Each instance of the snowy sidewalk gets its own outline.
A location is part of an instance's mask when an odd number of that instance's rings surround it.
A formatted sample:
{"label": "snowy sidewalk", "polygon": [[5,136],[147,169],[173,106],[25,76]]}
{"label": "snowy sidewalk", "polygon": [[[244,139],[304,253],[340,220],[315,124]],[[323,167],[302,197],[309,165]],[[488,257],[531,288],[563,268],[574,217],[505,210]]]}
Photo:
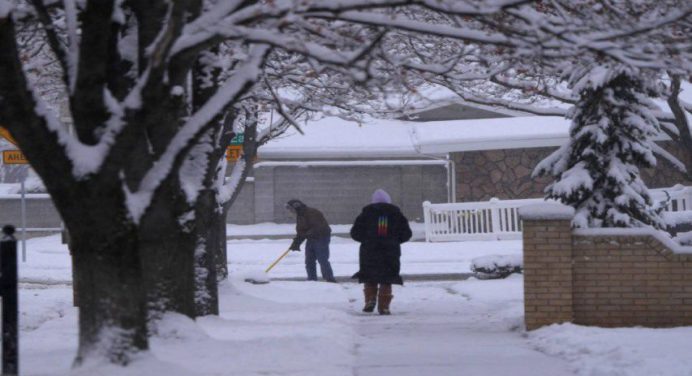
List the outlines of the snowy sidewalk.
{"label": "snowy sidewalk", "polygon": [[[234,284],[240,293],[260,299],[312,305],[317,312],[327,308],[336,312],[331,317],[339,317],[338,311],[350,318],[336,321],[348,324],[342,333],[325,333],[327,350],[325,357],[334,356],[333,352],[350,341],[351,349],[338,358],[345,362],[340,366],[325,359],[317,367],[322,369],[321,375],[340,375],[367,376],[416,376],[501,375],[509,373],[513,375],[550,376],[572,375],[567,362],[548,356],[533,349],[531,344],[522,334],[521,275],[506,280],[488,281],[412,282],[403,287],[395,286],[391,317],[361,313],[362,301],[362,285],[352,283],[337,285],[318,282],[272,282],[268,285]],[[295,357],[300,357],[300,351],[291,349]],[[305,372],[321,374],[316,369]]]}
{"label": "snowy sidewalk", "polygon": [[[575,374],[582,376],[692,376],[692,359],[688,356],[692,343],[692,327],[661,329],[626,328],[606,329],[565,324],[551,326],[527,333],[523,328],[523,277],[515,274],[504,280],[476,280],[419,282],[410,280],[402,287],[394,287],[393,316],[362,313],[362,285],[277,280],[304,277],[303,253],[292,252],[271,272],[272,282],[265,285],[254,285],[243,282],[243,274],[263,269],[285,249],[285,240],[229,241],[229,267],[232,277],[220,287],[220,315],[204,317],[194,321],[179,315],[168,315],[150,341],[151,351],[126,369],[96,363],[70,372],[77,345],[77,311],[72,305],[71,277],[69,255],[57,236],[29,240],[27,263],[20,263],[20,277],[37,283],[23,283],[20,289],[20,351],[22,376],[80,376],[165,376],[378,376],[515,375],[558,376]],[[471,258],[491,254],[520,255],[521,241],[497,242],[425,243],[405,243],[402,252],[402,273],[407,274],[467,274]],[[336,238],[332,242],[332,263],[337,276],[350,276],[358,267],[358,243]]]}
{"label": "snowy sidewalk", "polygon": [[373,317],[359,316],[357,332],[361,335],[357,348],[357,357],[354,376],[377,376],[386,375],[409,376],[430,375],[443,376],[506,375],[526,376],[547,375],[554,376],[571,375],[568,364],[556,358],[549,357],[532,349],[526,339],[522,335],[517,308],[521,304],[518,293],[517,300],[500,302],[493,298],[498,290],[517,293],[514,281],[470,281],[461,283],[453,282],[416,283],[410,288],[395,289],[396,296],[392,305],[393,315],[389,317]]}

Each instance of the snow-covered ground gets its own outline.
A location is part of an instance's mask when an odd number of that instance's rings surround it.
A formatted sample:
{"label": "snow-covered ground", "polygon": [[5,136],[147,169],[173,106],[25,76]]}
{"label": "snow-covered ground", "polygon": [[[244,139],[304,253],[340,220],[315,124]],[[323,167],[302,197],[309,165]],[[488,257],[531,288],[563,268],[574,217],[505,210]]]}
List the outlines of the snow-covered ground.
{"label": "snow-covered ground", "polygon": [[[164,319],[151,343],[151,351],[125,370],[90,363],[72,374],[81,375],[350,375],[551,375],[692,375],[692,328],[656,329],[604,329],[565,325],[555,325],[526,334],[523,328],[522,276],[514,275],[504,280],[429,282],[411,282],[402,287],[394,287],[393,316],[361,313],[361,286],[353,283],[332,284],[320,282],[274,281],[265,285],[254,285],[243,282],[244,276],[262,270],[286,249],[287,240],[235,240],[229,242],[230,280],[221,286],[221,316],[192,320],[172,314]],[[29,240],[27,262],[21,264],[20,319],[21,370],[23,375],[68,375],[77,344],[77,311],[71,305],[70,274],[68,252],[56,236]],[[408,243],[403,246],[402,271],[406,274],[468,272],[471,258],[489,254],[519,255],[522,249],[520,241],[497,242],[429,243]],[[357,243],[341,238],[333,238],[331,259],[337,276],[349,276],[357,269]],[[304,277],[303,254],[292,252],[269,274],[273,277]]]}

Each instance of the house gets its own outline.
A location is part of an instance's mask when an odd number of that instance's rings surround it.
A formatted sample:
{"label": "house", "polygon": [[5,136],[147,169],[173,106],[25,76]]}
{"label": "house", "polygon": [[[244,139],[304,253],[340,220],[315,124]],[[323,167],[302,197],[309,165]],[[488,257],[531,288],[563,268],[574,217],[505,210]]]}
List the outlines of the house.
{"label": "house", "polygon": [[[568,141],[570,122],[566,118],[529,116],[523,117],[435,122],[414,126],[413,142],[422,154],[448,155],[454,173],[452,178],[455,195],[453,202],[485,201],[493,197],[504,199],[516,199],[542,197],[545,187],[551,180],[547,178],[532,178],[531,174],[536,164]],[[642,173],[643,179],[650,188],[658,188],[669,187],[677,184],[690,185],[690,181],[667,161],[659,158],[656,169],[644,169]],[[681,151],[666,137],[661,137],[656,141],[674,155],[681,155]]]}
{"label": "house", "polygon": [[[560,117],[518,116],[499,112],[493,118],[489,109],[471,109],[466,105],[453,103],[442,106],[444,117],[429,109],[400,120],[373,120],[362,124],[329,117],[305,125],[305,137],[293,132],[260,148],[253,179],[245,186],[240,199],[229,214],[229,223],[290,222],[294,221],[282,205],[291,198],[297,198],[322,210],[332,224],[349,224],[369,200],[371,192],[378,187],[386,189],[408,218],[415,221],[423,221],[422,203],[426,201],[437,202],[459,202],[484,201],[491,198],[514,199],[542,197],[549,178],[532,178],[531,174],[537,163],[568,141],[569,121]],[[684,176],[663,160],[657,168],[643,171],[644,180],[652,188],[672,186],[676,184],[691,185]],[[481,117],[472,119],[438,120],[468,114]],[[658,141],[677,154],[669,140],[662,138]]]}
{"label": "house", "polygon": [[364,205],[368,204],[373,191],[378,188],[385,188],[409,219],[423,221],[421,203],[426,200],[445,201],[450,199],[452,185],[449,180],[449,161],[443,156],[421,155],[412,144],[410,135],[413,123],[395,120],[369,122],[362,125],[336,118],[326,118],[304,125],[305,136],[301,135],[294,130],[289,130],[287,135],[262,146],[258,152],[258,160],[254,166],[254,176],[244,186],[240,196],[229,213],[229,222],[239,224],[269,222],[286,223],[295,221],[283,206],[289,199],[297,198],[323,211],[329,222],[335,224],[347,224],[353,221]]}

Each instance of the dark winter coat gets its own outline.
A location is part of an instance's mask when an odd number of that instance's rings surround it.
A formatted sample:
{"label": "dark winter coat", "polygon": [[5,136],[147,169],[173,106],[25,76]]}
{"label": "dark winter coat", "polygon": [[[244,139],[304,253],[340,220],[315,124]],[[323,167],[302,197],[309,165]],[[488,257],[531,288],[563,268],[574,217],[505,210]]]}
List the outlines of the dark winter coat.
{"label": "dark winter coat", "polygon": [[375,203],[364,207],[361,213],[356,219],[350,233],[352,238],[361,243],[359,255],[360,270],[352,277],[358,279],[360,283],[404,284],[400,274],[400,261],[401,251],[400,244],[409,240],[412,234],[408,221],[397,206],[386,203]]}
{"label": "dark winter coat", "polygon": [[296,236],[293,244],[298,246],[306,239],[315,240],[331,236],[331,229],[323,214],[319,210],[305,206],[299,208],[296,212],[297,217],[296,226]]}

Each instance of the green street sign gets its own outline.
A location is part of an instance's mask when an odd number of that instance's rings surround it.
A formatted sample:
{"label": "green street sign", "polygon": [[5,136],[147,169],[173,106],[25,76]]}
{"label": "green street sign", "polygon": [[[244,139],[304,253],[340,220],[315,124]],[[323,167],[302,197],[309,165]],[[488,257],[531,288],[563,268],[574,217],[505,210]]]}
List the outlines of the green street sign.
{"label": "green street sign", "polygon": [[234,138],[230,141],[230,145],[242,145],[244,141],[244,133],[239,133],[234,136]]}

